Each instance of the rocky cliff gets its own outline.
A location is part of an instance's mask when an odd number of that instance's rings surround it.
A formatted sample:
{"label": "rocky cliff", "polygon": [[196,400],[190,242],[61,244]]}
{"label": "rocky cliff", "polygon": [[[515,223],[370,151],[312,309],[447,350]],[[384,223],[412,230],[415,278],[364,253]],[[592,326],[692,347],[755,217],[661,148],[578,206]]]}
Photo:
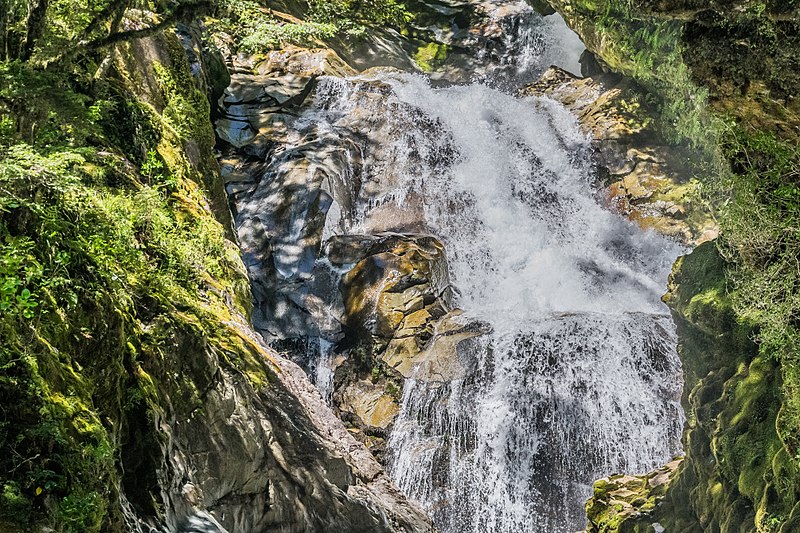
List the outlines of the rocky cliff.
{"label": "rocky cliff", "polygon": [[[791,205],[774,194],[774,187],[797,187],[784,161],[796,161],[798,122],[797,78],[786,74],[797,70],[799,9],[794,2],[592,2],[555,0],[550,3],[580,35],[597,59],[590,79],[570,83],[597,83],[613,73],[626,75],[651,95],[648,100],[656,105],[663,139],[690,147],[718,163],[698,166],[692,171],[706,190],[701,196],[712,206],[723,233],[717,241],[704,244],[676,263],[666,300],[678,325],[679,347],[686,380],[683,401],[688,420],[684,436],[685,459],[645,476],[614,476],[596,483],[594,496],[587,504],[590,531],[794,531],[798,529],[800,488],[794,435],[798,427],[792,414],[797,390],[793,384],[796,364],[790,326],[763,309],[785,309],[793,288],[769,301],[752,287],[756,282],[765,290],[779,284],[780,259],[761,253],[791,225]],[[781,219],[761,218],[754,225],[742,222],[765,208]],[[770,227],[759,234],[759,244],[743,235],[758,233],[757,227]],[[784,250],[794,250],[794,245],[784,242]]]}

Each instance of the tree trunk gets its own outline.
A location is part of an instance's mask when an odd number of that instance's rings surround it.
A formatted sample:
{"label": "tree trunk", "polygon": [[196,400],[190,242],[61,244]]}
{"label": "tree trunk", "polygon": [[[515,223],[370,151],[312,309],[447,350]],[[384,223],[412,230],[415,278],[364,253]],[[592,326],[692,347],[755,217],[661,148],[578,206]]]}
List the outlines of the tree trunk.
{"label": "tree trunk", "polygon": [[29,60],[33,53],[36,43],[43,34],[46,20],[46,15],[49,4],[49,0],[37,0],[35,4],[30,9],[26,26],[27,26],[26,38],[21,57],[25,61]]}

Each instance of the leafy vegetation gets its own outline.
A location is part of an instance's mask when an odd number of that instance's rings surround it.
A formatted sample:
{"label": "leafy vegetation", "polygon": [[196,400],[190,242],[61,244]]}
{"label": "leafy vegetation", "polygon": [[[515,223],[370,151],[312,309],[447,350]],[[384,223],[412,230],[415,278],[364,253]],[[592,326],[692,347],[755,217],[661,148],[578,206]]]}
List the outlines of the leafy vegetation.
{"label": "leafy vegetation", "polygon": [[132,39],[155,34],[181,20],[190,19],[212,8],[212,0],[187,0],[172,2],[168,7],[162,2],[135,2],[131,0],[97,2],[85,0],[38,0],[27,2],[11,0],[3,4],[5,12],[0,20],[0,61],[17,60],[52,66],[69,67],[78,59],[97,59],[97,54],[110,46]]}
{"label": "leafy vegetation", "polygon": [[683,24],[678,21],[668,20],[634,9],[628,0],[611,0],[600,2],[585,0],[573,1],[576,20],[583,24],[589,45],[602,50],[602,58],[613,70],[632,77],[651,93],[651,102],[660,111],[661,119],[657,124],[664,138],[676,144],[687,143],[693,147],[713,152],[717,142],[707,109],[708,91],[694,83],[684,59],[685,50],[682,41]]}
{"label": "leafy vegetation", "polygon": [[[206,97],[194,86],[184,54],[175,35],[160,37],[161,46],[170,52],[169,63],[151,63],[162,110],[143,100],[125,84],[125,63],[108,53],[135,36],[151,35],[162,24],[200,9],[200,3],[188,2],[114,26],[114,17],[126,12],[129,3],[45,2],[43,30],[33,29],[26,3],[12,3],[0,29],[3,41],[0,64],[0,450],[0,529],[27,531],[42,525],[64,533],[122,529],[119,495],[121,465],[159,443],[154,421],[162,406],[159,389],[149,373],[171,348],[170,331],[185,329],[200,337],[234,309],[246,314],[247,287],[236,250],[208,209],[207,181],[214,140]],[[200,147],[200,160],[191,164],[184,148],[189,143]],[[143,502],[149,497],[128,490],[129,497]],[[133,59],[142,69],[147,63]]]}
{"label": "leafy vegetation", "polygon": [[313,46],[325,40],[339,36],[349,38],[361,38],[369,27],[387,25],[402,27],[412,16],[403,5],[393,0],[309,0],[305,5],[304,20],[268,8],[262,3],[250,0],[246,1],[223,0],[218,11],[217,27],[229,32],[236,38],[239,49],[249,53],[260,53],[290,45]]}
{"label": "leafy vegetation", "polygon": [[721,247],[726,257],[735,267],[731,272],[734,289],[732,295],[735,308],[740,317],[760,325],[756,337],[762,353],[780,361],[783,372],[783,395],[785,401],[778,427],[793,456],[800,450],[800,261],[800,148],[796,143],[778,138],[774,132],[754,130],[732,125],[725,136],[726,153],[734,171],[719,185],[733,192],[733,196],[721,213],[721,223],[724,229]]}

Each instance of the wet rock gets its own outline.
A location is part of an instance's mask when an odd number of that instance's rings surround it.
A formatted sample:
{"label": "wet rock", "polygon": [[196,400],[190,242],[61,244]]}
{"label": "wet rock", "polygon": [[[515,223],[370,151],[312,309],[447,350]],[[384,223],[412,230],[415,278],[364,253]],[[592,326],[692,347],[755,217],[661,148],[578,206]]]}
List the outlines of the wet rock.
{"label": "wet rock", "polygon": [[217,135],[223,140],[238,148],[243,147],[248,144],[256,137],[257,133],[247,121],[228,119],[217,119],[216,126]]}
{"label": "wet rock", "polygon": [[[464,320],[460,311],[455,309],[431,324],[431,339],[423,342],[423,337],[418,334],[403,336],[403,330],[398,332],[398,336],[391,340],[380,359],[404,377],[424,381],[451,381],[465,377],[470,361],[464,361],[462,355],[462,343],[485,334],[489,331],[485,324]],[[426,312],[422,309],[417,314]]]}
{"label": "wet rock", "polygon": [[546,96],[560,102],[575,114],[583,127],[594,139],[598,164],[606,189],[609,205],[644,228],[650,228],[689,244],[695,245],[717,237],[718,229],[708,210],[696,198],[698,184],[690,179],[695,173],[693,154],[685,148],[665,144],[655,132],[652,126],[656,113],[645,102],[643,94],[631,80],[614,74],[599,73],[587,78],[578,78],[559,68],[551,67],[540,80],[523,91],[527,95]]}
{"label": "wet rock", "polygon": [[449,279],[443,245],[431,236],[410,236],[389,234],[378,239],[365,251],[365,255],[342,279],[342,289],[348,326],[371,335],[377,343],[385,345],[392,338],[414,337],[427,330],[432,334],[431,325],[433,320],[444,315],[449,308],[450,292]]}
{"label": "wet rock", "polygon": [[230,147],[221,160],[226,189],[233,204],[238,236],[252,283],[255,300],[254,324],[270,340],[296,338],[319,333],[320,323],[331,330],[329,337],[334,338],[340,328],[336,313],[328,313],[323,294],[331,290],[330,276],[313,274],[322,241],[328,212],[334,204],[334,195],[342,196],[332,184],[331,173],[342,172],[345,165],[333,148],[324,142],[314,143],[312,139],[305,150],[281,152],[269,160],[275,146],[288,142],[292,126],[297,119],[296,108],[304,103],[315,90],[317,76],[353,74],[352,70],[331,50],[292,48],[269,53],[261,62],[242,56],[229,59],[235,67],[231,83],[219,101],[223,117],[216,121],[217,136]]}
{"label": "wet rock", "polygon": [[386,429],[393,421],[399,411],[399,406],[395,396],[386,392],[386,386],[374,383],[370,380],[361,380],[356,382],[348,384],[341,394],[341,403],[339,407],[341,411],[350,411],[360,419],[366,426]]}
{"label": "wet rock", "polygon": [[[311,340],[332,344],[333,387],[332,404],[357,440],[381,457],[385,434],[397,416],[404,380],[417,371],[421,379],[439,380],[464,373],[458,350],[460,343],[479,334],[477,327],[465,326],[451,310],[451,296],[446,258],[441,242],[425,234],[423,192],[412,192],[400,200],[390,195],[404,178],[391,171],[394,158],[451,157],[446,150],[414,154],[393,154],[391,140],[400,134],[393,116],[418,112],[390,101],[391,86],[368,76],[315,81],[318,74],[349,75],[353,74],[332,51],[292,49],[273,53],[260,62],[240,58],[230,86],[220,100],[223,116],[217,123],[218,136],[226,143],[220,160],[225,183],[233,205],[240,243],[254,295],[253,323],[264,338],[310,370]],[[328,131],[307,117],[328,112],[343,90],[348,94],[348,108]],[[436,122],[421,115],[432,135],[440,135]],[[345,234],[357,218],[363,234]],[[371,206],[369,215],[360,219],[363,205]]]}
{"label": "wet rock", "polygon": [[[335,394],[340,410],[358,416],[357,427],[369,430],[378,420],[382,429],[393,423],[398,411],[385,409],[376,420],[374,403],[388,390],[397,396],[405,380],[410,378],[426,381],[447,381],[463,377],[472,361],[465,359],[461,349],[463,343],[486,332],[486,326],[462,319],[460,310],[450,310],[452,298],[445,255],[441,243],[432,237],[388,234],[365,239],[334,239],[327,245],[335,258],[350,262],[357,256],[363,257],[343,276],[341,284],[345,307],[345,322],[355,333],[357,346],[336,370],[338,389]],[[364,390],[364,375],[369,370],[373,390],[366,405],[353,394],[353,390]],[[365,441],[364,433],[356,433]]]}
{"label": "wet rock", "polygon": [[586,533],[598,533],[603,532],[612,533],[630,530],[619,528],[621,524],[634,519],[639,523],[649,526],[648,531],[665,531],[664,526],[658,523],[656,519],[648,520],[649,516],[665,497],[670,484],[684,459],[677,459],[654,471],[642,476],[618,474],[594,482],[593,497],[586,503],[586,510],[589,523]]}
{"label": "wet rock", "polygon": [[[348,75],[354,72],[330,50],[293,49],[272,52],[259,63],[242,57],[231,60],[235,64],[248,66],[236,69],[230,86],[220,100],[223,115],[217,122],[217,135],[223,142],[222,170],[237,224],[237,232],[255,296],[253,322],[268,341],[291,345],[295,340],[318,336],[335,343],[342,339],[345,310],[338,288],[338,278],[349,266],[337,261],[337,254],[354,255],[345,262],[360,262],[368,250],[337,251],[343,229],[351,226],[359,204],[368,203],[379,206],[361,225],[371,235],[387,231],[424,231],[421,196],[412,193],[402,204],[387,197],[398,177],[389,172],[361,173],[361,168],[389,158],[386,152],[391,149],[387,140],[397,133],[386,108],[389,89],[384,83],[365,78],[328,83],[320,96],[315,77],[322,75]],[[300,112],[316,98],[325,100],[324,91],[351,90],[353,106],[331,131],[320,131],[313,120],[297,123]],[[333,236],[325,251],[321,243]]]}

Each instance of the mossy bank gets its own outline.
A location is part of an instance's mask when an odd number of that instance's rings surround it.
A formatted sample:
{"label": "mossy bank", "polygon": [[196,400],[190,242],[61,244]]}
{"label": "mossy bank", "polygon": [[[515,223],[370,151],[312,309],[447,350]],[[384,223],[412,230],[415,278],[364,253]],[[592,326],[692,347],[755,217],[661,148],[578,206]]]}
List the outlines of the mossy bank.
{"label": "mossy bank", "polygon": [[207,96],[225,70],[207,68],[215,53],[197,40],[198,29],[182,25],[181,32],[146,30],[159,24],[158,14],[129,11],[126,25],[144,33],[97,54],[81,56],[81,63],[43,67],[35,52],[32,59],[0,61],[0,298],[0,449],[0,530],[63,532],[172,530],[293,531],[332,527],[344,531],[429,530],[429,521],[395,489],[373,458],[324,406],[297,366],[276,359],[249,327],[251,296],[238,248],[231,240],[231,220],[213,148],[215,142]]}

